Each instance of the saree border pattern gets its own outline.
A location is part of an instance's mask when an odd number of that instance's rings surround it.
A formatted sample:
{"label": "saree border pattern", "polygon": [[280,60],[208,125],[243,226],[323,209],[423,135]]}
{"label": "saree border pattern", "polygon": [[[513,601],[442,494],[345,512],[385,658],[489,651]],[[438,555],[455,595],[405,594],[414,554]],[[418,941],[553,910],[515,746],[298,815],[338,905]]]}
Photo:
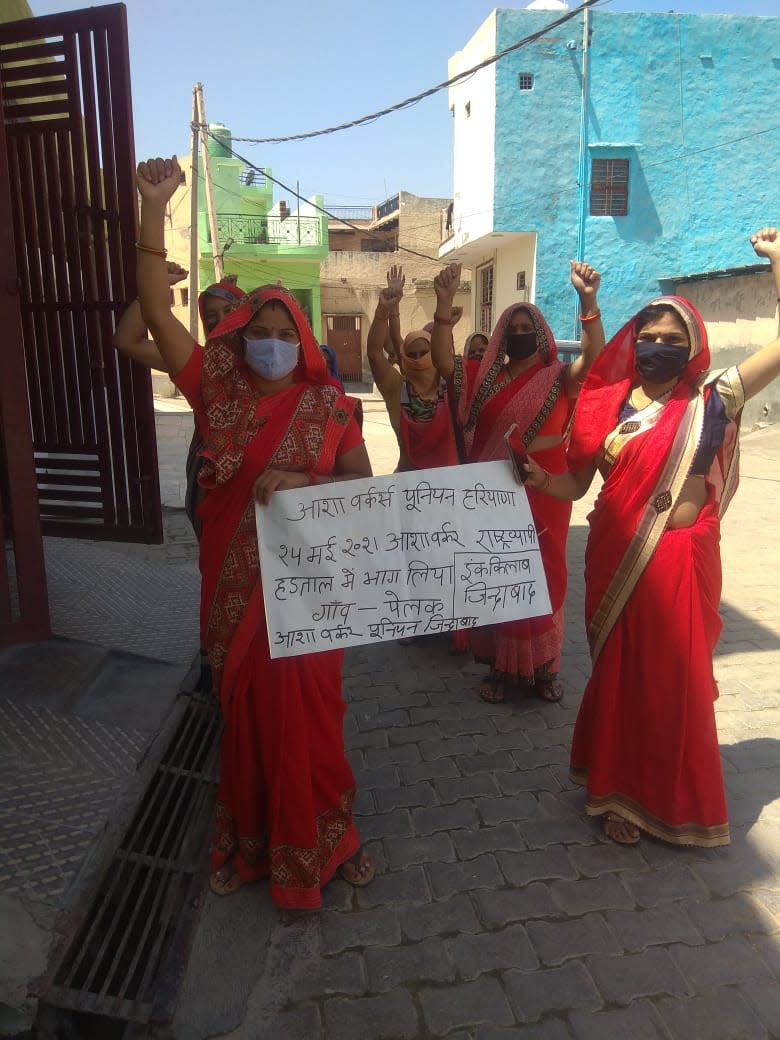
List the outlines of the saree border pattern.
{"label": "saree border pattern", "polygon": [[[676,825],[670,825],[654,815],[646,812],[637,801],[619,793],[613,792],[607,795],[599,796],[588,795],[585,807],[586,815],[596,817],[612,812],[622,817],[648,834],[672,845],[709,848],[730,844],[730,831],[728,822],[707,827],[692,822]],[[572,766],[569,772],[570,780],[579,786],[587,786],[587,770]]]}
{"label": "saree border pattern", "polygon": [[[702,434],[704,415],[704,397],[697,391],[687,405],[673,442],[668,458],[625,553],[600,601],[588,628],[588,636],[594,665],[607,639],[651,558],[664,531],[674,505],[678,500],[693,461]],[[660,512],[655,504],[662,495],[670,507]],[[637,435],[632,433],[627,438]]]}

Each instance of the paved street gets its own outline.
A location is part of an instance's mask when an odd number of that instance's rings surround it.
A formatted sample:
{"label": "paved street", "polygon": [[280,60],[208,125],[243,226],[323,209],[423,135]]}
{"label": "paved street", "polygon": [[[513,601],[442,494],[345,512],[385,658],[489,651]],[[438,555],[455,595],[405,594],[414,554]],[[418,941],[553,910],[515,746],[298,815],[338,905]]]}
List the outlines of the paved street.
{"label": "paved street", "polygon": [[[721,693],[718,714],[732,825],[732,846],[715,850],[676,850],[645,838],[636,849],[614,846],[582,812],[583,795],[566,777],[572,726],[589,668],[582,618],[582,568],[587,503],[577,504],[571,531],[567,634],[562,674],[567,694],[558,706],[529,700],[489,706],[475,696],[481,669],[447,653],[447,644],[402,648],[393,643],[348,651],[345,678],[347,744],[358,780],[360,827],[378,864],[377,879],[362,891],[334,880],[319,913],[294,913],[275,910],[264,884],[247,886],[230,898],[208,897],[174,1024],[176,1040],[200,1040],[217,1036],[312,1040],[446,1037],[450,1040],[590,1040],[594,1038],[741,1040],[780,1036],[780,688],[780,598],[774,516],[780,504],[780,430],[766,429],[743,438],[743,482],[724,525],[723,633],[715,665]],[[389,472],[393,450],[380,412],[368,405],[366,433],[376,472]]]}
{"label": "paved street", "polygon": [[[207,896],[174,1023],[175,1040],[221,1037],[284,1040],[367,1040],[446,1037],[450,1040],[585,1040],[607,1037],[725,1040],[780,1037],[780,599],[774,517],[780,505],[780,426],[743,437],[742,484],[723,527],[723,633],[715,662],[721,695],[717,707],[733,834],[729,848],[706,851],[672,849],[645,838],[637,848],[615,847],[582,812],[583,794],[568,782],[567,763],[573,722],[589,669],[582,619],[582,564],[588,503],[576,504],[571,534],[564,701],[557,705],[531,700],[488,706],[475,695],[482,669],[448,653],[447,643],[402,648],[393,643],[348,651],[345,677],[347,743],[358,781],[360,829],[378,864],[377,878],[362,891],[333,880],[319,913],[281,912],[272,906],[266,884],[248,885],[231,898]],[[17,1031],[31,1011],[25,985],[43,970],[59,912],[73,903],[90,879],[96,845],[168,710],[197,644],[197,549],[177,499],[192,419],[180,402],[162,401],[157,433],[167,535],[164,547],[46,539],[46,556],[55,637],[33,660],[21,647],[3,657],[4,770],[0,770],[0,912],[11,927],[0,931],[0,1034]],[[392,471],[397,452],[380,402],[365,400],[365,433],[376,473]]]}

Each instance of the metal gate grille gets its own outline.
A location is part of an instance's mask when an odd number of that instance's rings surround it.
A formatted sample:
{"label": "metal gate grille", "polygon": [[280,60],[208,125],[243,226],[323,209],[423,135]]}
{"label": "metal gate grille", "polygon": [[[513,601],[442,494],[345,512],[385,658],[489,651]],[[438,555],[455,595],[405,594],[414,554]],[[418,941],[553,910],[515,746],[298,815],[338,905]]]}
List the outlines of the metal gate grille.
{"label": "metal gate grille", "polygon": [[44,533],[133,540],[162,541],[162,528],[150,373],[117,355],[111,344],[115,322],[126,301],[134,297],[134,243],[137,218],[125,8],[120,4],[0,25],[0,73],[25,350],[30,412]]}
{"label": "metal gate grille", "polygon": [[204,867],[217,780],[219,744],[222,722],[218,701],[211,695],[194,695],[186,699],[185,708],[163,757],[83,919],[40,995],[45,1004],[74,1011],[83,1011],[141,1024],[172,1019],[177,985],[171,985],[171,965],[183,965],[182,949],[188,942],[204,879]]}

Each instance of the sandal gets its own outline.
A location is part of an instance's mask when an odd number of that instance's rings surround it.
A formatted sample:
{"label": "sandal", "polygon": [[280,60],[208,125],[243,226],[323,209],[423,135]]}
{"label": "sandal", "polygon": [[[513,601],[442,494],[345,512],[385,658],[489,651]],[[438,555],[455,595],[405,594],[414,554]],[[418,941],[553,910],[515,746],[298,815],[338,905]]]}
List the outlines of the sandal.
{"label": "sandal", "polygon": [[602,816],[602,825],[605,835],[614,842],[625,845],[634,845],[639,842],[641,834],[639,827],[616,813],[608,812]]}
{"label": "sandal", "polygon": [[564,693],[562,684],[556,680],[543,680],[535,682],[533,689],[537,696],[541,699],[548,702],[553,703],[559,702],[562,698]]}
{"label": "sandal", "polygon": [[238,872],[232,864],[227,864],[210,875],[210,888],[213,893],[220,896],[225,896],[235,893],[241,886],[243,882]]}
{"label": "sandal", "polygon": [[344,862],[339,869],[341,877],[350,884],[356,887],[362,887],[368,885],[373,879],[375,875],[375,865],[371,856],[361,847],[355,854]]}
{"label": "sandal", "polygon": [[482,700],[488,703],[503,703],[506,699],[505,681],[494,673],[490,673],[482,679],[479,689],[479,694]]}

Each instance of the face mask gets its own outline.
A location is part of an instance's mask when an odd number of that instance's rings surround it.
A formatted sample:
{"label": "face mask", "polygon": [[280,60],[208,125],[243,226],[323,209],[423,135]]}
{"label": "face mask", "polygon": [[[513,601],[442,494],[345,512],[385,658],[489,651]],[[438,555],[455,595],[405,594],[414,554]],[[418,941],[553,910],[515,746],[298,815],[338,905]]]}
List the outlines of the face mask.
{"label": "face mask", "polygon": [[684,349],[667,344],[645,341],[637,341],[635,345],[635,366],[638,374],[651,383],[662,383],[667,382],[680,376],[688,363],[688,351]]}
{"label": "face mask", "polygon": [[270,381],[279,380],[290,374],[294,369],[298,360],[299,345],[276,339],[245,339],[245,359],[248,366],[253,372],[262,378]]}
{"label": "face mask", "polygon": [[426,371],[432,367],[432,358],[430,352],[421,357],[413,359],[406,357],[403,358],[403,368],[405,372],[415,371],[414,372]]}
{"label": "face mask", "polygon": [[507,339],[506,352],[509,358],[517,360],[525,359],[530,357],[538,350],[537,337],[535,332],[530,332],[526,333],[512,333],[508,334]]}

